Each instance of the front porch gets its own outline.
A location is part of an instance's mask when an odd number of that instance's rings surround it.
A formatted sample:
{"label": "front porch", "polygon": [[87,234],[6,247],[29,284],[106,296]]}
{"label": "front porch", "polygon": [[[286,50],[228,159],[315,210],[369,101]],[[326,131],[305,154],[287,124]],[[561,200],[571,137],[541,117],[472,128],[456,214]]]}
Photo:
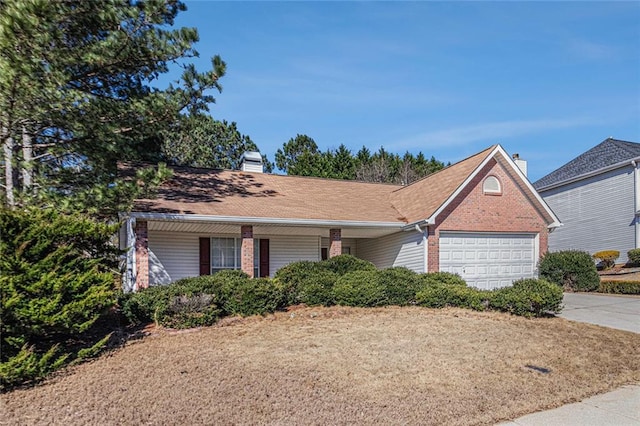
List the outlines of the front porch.
{"label": "front porch", "polygon": [[239,269],[253,277],[273,276],[278,269],[294,261],[303,260],[316,261],[346,253],[371,261],[379,267],[394,266],[387,259],[396,259],[401,251],[383,241],[397,235],[404,239],[409,235],[420,244],[419,233],[402,232],[402,223],[359,222],[355,223],[313,223],[299,224],[257,223],[205,220],[175,219],[138,216],[134,215],[128,218],[121,235],[126,243],[122,248],[129,248],[125,291],[131,291],[157,285],[165,285],[182,278],[194,276],[211,274],[224,269]]}

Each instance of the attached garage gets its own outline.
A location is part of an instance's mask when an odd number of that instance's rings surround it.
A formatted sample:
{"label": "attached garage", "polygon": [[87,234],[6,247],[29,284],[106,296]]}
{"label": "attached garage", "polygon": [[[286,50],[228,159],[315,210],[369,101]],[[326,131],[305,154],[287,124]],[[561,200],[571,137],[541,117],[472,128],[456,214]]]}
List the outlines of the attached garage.
{"label": "attached garage", "polygon": [[439,261],[441,271],[459,274],[469,285],[482,289],[492,289],[511,285],[513,281],[522,278],[534,277],[536,269],[536,262],[538,258],[538,244],[535,234],[489,233],[471,232],[467,233],[455,232],[440,232]]}

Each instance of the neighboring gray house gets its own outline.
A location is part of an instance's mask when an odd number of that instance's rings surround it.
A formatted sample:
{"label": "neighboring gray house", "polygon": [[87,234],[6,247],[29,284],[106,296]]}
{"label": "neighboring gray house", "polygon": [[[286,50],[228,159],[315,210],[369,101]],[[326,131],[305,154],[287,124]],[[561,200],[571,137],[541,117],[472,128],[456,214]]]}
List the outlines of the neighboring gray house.
{"label": "neighboring gray house", "polygon": [[609,138],[537,181],[533,185],[564,225],[549,235],[549,251],[576,249],[584,250],[591,254],[603,250],[620,250],[619,263],[627,261],[627,250],[640,247],[640,224],[639,220],[640,206],[640,143],[636,143]]}

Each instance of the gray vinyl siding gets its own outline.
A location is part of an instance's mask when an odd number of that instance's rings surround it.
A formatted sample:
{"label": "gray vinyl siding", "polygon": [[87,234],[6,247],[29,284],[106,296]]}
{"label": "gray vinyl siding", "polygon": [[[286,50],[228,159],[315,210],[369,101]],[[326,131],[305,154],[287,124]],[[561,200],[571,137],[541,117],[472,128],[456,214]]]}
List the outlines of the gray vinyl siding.
{"label": "gray vinyl siding", "polygon": [[277,237],[269,236],[270,244],[269,242],[270,260],[270,276],[272,276],[281,268],[286,265],[295,261],[301,260],[318,261],[320,258],[320,238],[315,236],[279,236]]}
{"label": "gray vinyl siding", "polygon": [[168,284],[181,278],[199,276],[199,234],[158,231],[149,230],[148,234],[149,248],[149,275],[150,285],[154,286]]}
{"label": "gray vinyl siding", "polygon": [[421,234],[414,232],[401,232],[386,236],[374,239],[358,239],[358,257],[370,261],[379,268],[403,266],[420,273],[424,272],[424,246]]}
{"label": "gray vinyl siding", "polygon": [[[154,286],[168,284],[181,278],[199,276],[199,238],[205,236],[216,236],[192,233],[157,231],[150,231],[148,232],[149,244],[149,255],[150,285]],[[255,235],[255,239],[264,238],[269,238],[270,264],[269,273],[272,277],[278,269],[294,261],[301,260],[318,261],[320,256],[320,238],[313,236],[265,236]],[[224,237],[237,238],[237,235],[218,235]]]}
{"label": "gray vinyl siding", "polygon": [[603,250],[620,250],[619,262],[627,262],[627,251],[635,247],[635,212],[633,167],[629,166],[540,193],[544,199],[562,222],[563,226],[554,230],[549,236],[549,251],[575,249],[584,250],[591,254]]}

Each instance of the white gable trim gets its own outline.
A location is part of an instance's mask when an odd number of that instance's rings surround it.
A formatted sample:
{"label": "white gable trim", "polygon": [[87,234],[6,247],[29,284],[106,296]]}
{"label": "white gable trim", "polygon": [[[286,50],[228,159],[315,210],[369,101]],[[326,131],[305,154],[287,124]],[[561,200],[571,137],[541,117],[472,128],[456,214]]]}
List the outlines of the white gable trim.
{"label": "white gable trim", "polygon": [[537,200],[554,221],[547,228],[554,228],[562,226],[561,222],[543,199],[529,181],[512,159],[500,145],[496,146],[477,167],[441,206],[429,217],[416,223],[424,223],[428,225],[435,225],[437,216],[455,199],[486,165],[490,160],[494,158],[496,154],[500,153],[506,160],[509,165],[515,172],[527,188],[533,193]]}

